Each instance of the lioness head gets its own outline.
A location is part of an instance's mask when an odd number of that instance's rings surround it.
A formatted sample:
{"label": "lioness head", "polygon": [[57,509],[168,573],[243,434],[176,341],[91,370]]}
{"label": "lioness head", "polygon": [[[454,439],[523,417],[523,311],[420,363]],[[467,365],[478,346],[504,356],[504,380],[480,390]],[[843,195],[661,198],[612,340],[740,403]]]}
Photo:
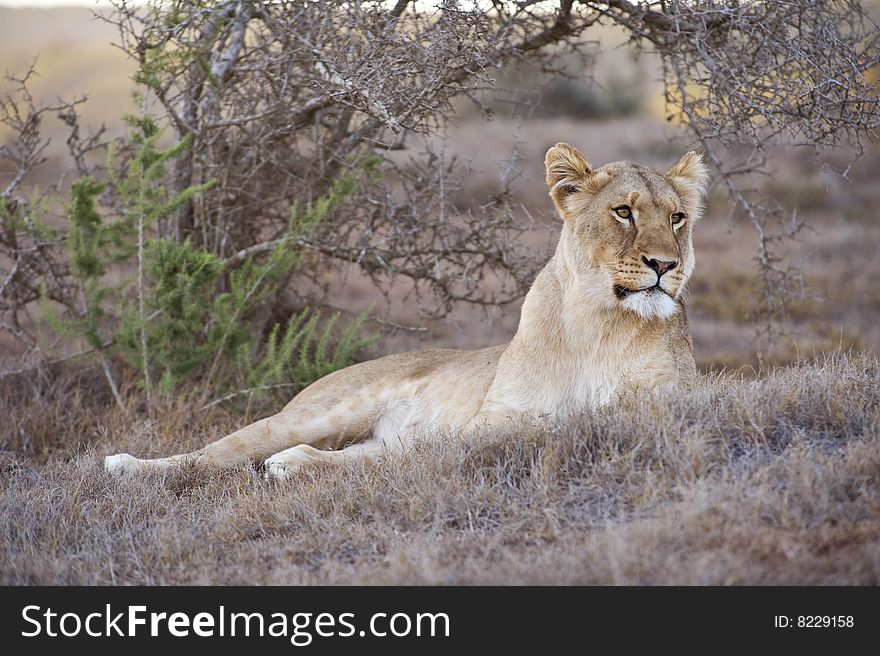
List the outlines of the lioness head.
{"label": "lioness head", "polygon": [[689,152],[665,173],[631,162],[615,162],[593,169],[578,150],[565,143],[559,143],[548,150],[545,161],[550,194],[565,224],[563,240],[565,260],[589,287],[590,296],[606,306],[619,306],[647,318],[672,316],[680,306],[676,301],[682,293],[694,267],[692,228],[700,216],[707,180],[707,171],[700,154]]}

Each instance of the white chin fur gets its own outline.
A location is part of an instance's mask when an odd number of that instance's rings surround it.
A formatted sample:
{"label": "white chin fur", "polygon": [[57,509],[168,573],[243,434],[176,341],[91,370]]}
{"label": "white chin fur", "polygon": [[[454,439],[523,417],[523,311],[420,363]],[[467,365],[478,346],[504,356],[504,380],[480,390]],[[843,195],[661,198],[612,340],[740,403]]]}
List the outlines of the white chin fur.
{"label": "white chin fur", "polygon": [[675,314],[678,308],[677,303],[667,294],[654,291],[650,292],[640,292],[629,295],[621,301],[621,305],[626,308],[645,318],[668,318]]}

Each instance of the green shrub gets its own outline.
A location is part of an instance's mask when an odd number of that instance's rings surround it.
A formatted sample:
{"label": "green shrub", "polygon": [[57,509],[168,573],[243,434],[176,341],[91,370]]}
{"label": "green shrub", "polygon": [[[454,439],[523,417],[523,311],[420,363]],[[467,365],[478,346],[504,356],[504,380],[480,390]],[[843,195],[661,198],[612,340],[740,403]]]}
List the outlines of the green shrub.
{"label": "green shrub", "polygon": [[[338,332],[339,313],[325,320],[316,308],[302,309],[282,324],[266,327],[261,309],[290,282],[301,256],[300,240],[313,232],[328,214],[356,189],[352,176],[342,176],[304,212],[294,202],[287,231],[267,248],[225,259],[188,241],[156,236],[158,224],[195,196],[209,191],[212,181],[172,194],[165,191],[166,167],[190,146],[187,140],[167,148],[158,148],[161,132],[150,118],[130,118],[132,153],[118,171],[111,149],[106,182],[84,177],[72,184],[68,213],[68,227],[63,239],[68,252],[72,282],[78,288],[79,304],[59,315],[44,296],[44,317],[58,334],[83,339],[105,363],[105,371],[116,393],[104,356],[117,354],[137,376],[149,402],[155,393],[168,396],[194,387],[206,402],[209,398],[232,399],[246,392],[260,397],[273,390],[290,394],[332,371],[350,364],[356,351],[374,341],[358,337],[368,315],[362,314]],[[100,197],[112,193],[114,213],[102,212]],[[123,275],[112,283],[107,273],[116,264]],[[373,177],[375,161],[368,160],[362,169]]]}

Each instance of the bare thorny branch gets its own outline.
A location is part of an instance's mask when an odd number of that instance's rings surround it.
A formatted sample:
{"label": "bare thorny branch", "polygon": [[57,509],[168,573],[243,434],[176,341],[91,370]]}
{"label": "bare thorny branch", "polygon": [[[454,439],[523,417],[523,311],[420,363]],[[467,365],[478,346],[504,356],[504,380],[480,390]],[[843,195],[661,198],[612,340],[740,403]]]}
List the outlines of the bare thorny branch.
{"label": "bare thorny branch", "polygon": [[[878,31],[857,1],[795,0],[784,2],[739,2],[732,0],[633,2],[554,1],[438,3],[285,0],[276,2],[164,3],[164,10],[120,1],[109,20],[119,29],[119,46],[140,65],[139,80],[157,100],[178,138],[191,136],[194,145],[177,159],[169,184],[172,193],[214,178],[213,190],[184,205],[175,219],[156,226],[159,235],[188,240],[221,256],[231,270],[251,256],[270,252],[286,232],[293,201],[304,209],[326,194],[343,173],[360,178],[359,189],[295,246],[312,255],[292,275],[319,281],[334,267],[356,265],[383,291],[408,279],[426,317],[441,317],[457,303],[488,305],[512,302],[525,293],[541,260],[524,252],[517,238],[527,227],[506,186],[478,211],[466,212],[450,204],[451,191],[465,184],[462,164],[448,157],[429,140],[455,112],[453,101],[494,83],[493,73],[509,63],[529,58],[550,66],[559,46],[584,48],[583,32],[596,23],[614,23],[628,30],[636,46],[654,49],[663,59],[668,104],[673,116],[686,125],[716,171],[716,178],[757,233],[763,309],[770,317],[784,314],[787,299],[804,292],[797,273],[785,265],[783,241],[797,234],[797,225],[749,190],[771,144],[807,144],[820,149],[851,141],[858,147],[877,128],[880,107],[865,72],[878,64]],[[32,344],[21,315],[46,284],[49,298],[73,308],[76,304],[56,235],[22,231],[18,220],[3,223],[0,245],[12,264],[0,264],[2,328]],[[101,146],[101,135],[81,138],[74,103],[39,108],[25,89],[20,104],[1,104],[2,118],[20,137],[1,154],[17,168],[2,196],[8,214],[27,222],[29,205],[14,193],[41,158],[40,121],[47,112],[58,112],[71,129],[71,150],[79,175],[88,167],[85,154]],[[370,182],[357,172],[378,154],[382,178]],[[426,144],[416,153],[412,143]]]}
{"label": "bare thorny branch", "polygon": [[43,297],[60,304],[75,313],[82,312],[76,288],[70,277],[69,261],[60,246],[63,242],[62,233],[42,220],[41,214],[61,183],[26,197],[22,194],[22,185],[26,177],[45,161],[43,154],[50,142],[40,133],[44,120],[54,115],[69,128],[69,136],[66,142],[71,157],[79,174],[86,175],[94,167],[87,162],[87,156],[106,147],[103,126],[86,137],[82,136],[77,109],[85,101],[85,97],[46,105],[38,104],[27,86],[35,72],[32,64],[23,76],[6,75],[13,88],[11,95],[0,100],[0,122],[10,128],[14,138],[0,147],[0,161],[12,170],[0,196],[0,279],[0,330],[7,332],[28,348],[37,348],[37,338],[28,308]]}
{"label": "bare thorny branch", "polygon": [[[359,266],[381,290],[387,290],[392,280],[411,279],[425,317],[443,316],[459,301],[482,305],[512,302],[526,292],[538,262],[522,252],[517,239],[525,227],[503,193],[479,216],[464,216],[436,195],[440,175],[459,185],[462,171],[438,167],[431,147],[403,163],[391,153],[403,147],[405,135],[434,134],[452,111],[452,98],[491,81],[490,71],[508,61],[577,35],[596,19],[592,11],[575,16],[570,0],[537,12],[531,3],[500,5],[495,12],[463,8],[451,1],[426,10],[412,3],[348,2],[225,2],[210,10],[192,11],[173,26],[122,2],[113,20],[120,29],[120,46],[149,70],[161,69],[150,88],[166,109],[179,138],[192,133],[195,146],[176,163],[175,189],[213,178],[220,180],[215,193],[183,208],[177,222],[162,229],[215,251],[233,268],[249,256],[271,251],[284,232],[293,200],[303,209],[326,193],[337,178],[377,154],[383,159],[381,180],[362,184],[357,193],[298,246],[325,264],[298,270],[295,274],[320,279],[334,263]],[[193,59],[157,60],[171,43],[178,51],[196,53]],[[490,288],[484,284],[487,277],[496,281]]]}

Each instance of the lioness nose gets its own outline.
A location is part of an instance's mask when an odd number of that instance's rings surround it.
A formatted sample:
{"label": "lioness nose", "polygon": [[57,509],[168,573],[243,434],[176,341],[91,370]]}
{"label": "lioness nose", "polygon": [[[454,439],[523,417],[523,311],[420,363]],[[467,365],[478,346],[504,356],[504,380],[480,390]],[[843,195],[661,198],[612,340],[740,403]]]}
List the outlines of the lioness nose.
{"label": "lioness nose", "polygon": [[675,261],[658,260],[653,258],[649,259],[642,255],[642,260],[646,265],[657,273],[658,279],[668,272],[672,270],[677,266],[677,262]]}

